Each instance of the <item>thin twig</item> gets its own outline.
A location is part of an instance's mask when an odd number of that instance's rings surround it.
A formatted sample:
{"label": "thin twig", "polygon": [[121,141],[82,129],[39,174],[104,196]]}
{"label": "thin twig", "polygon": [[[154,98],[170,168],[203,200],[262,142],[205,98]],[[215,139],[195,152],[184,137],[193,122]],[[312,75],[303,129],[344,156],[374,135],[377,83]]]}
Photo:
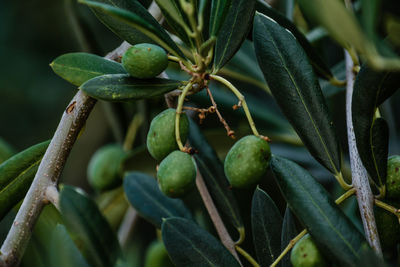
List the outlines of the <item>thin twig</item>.
{"label": "thin twig", "polygon": [[235,248],[235,244],[228,232],[226,228],[210,195],[207,188],[203,178],[199,170],[197,170],[196,185],[205,206],[215,227],[215,228],[220,239],[223,244],[231,253],[237,260],[240,264],[240,260],[238,256]]}
{"label": "thin twig", "polygon": [[377,254],[382,255],[381,247],[373,211],[374,198],[370,187],[367,172],[361,161],[357,148],[352,119],[352,102],[353,88],[355,76],[353,70],[354,65],[351,57],[347,51],[345,51],[346,71],[346,78],[347,82],[346,89],[346,116],[349,151],[353,185],[356,190],[357,199],[361,217],[367,241]]}
{"label": "thin twig", "polygon": [[118,232],[118,239],[121,246],[124,247],[128,240],[130,235],[132,232],[135,225],[137,221],[138,217],[137,211],[131,206],[127,208],[127,210],[120,226]]}

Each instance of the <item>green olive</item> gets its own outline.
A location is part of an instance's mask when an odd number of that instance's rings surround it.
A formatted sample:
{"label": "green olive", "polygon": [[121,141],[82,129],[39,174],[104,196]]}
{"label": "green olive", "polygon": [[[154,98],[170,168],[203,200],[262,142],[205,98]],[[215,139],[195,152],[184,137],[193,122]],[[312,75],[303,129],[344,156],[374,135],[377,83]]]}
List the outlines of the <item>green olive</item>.
{"label": "green olive", "polygon": [[123,168],[123,164],[126,157],[126,153],[120,145],[113,144],[102,147],[94,154],[89,163],[87,172],[89,184],[95,189],[99,191],[111,189],[117,186],[122,183]]}
{"label": "green olive", "polygon": [[166,52],[160,47],[154,44],[142,43],[143,44],[138,44],[131,47],[125,52],[122,58],[122,62],[123,66],[128,73],[132,76],[138,78],[144,79],[156,77],[158,75],[166,69],[168,65],[168,58]]}
{"label": "green olive", "polygon": [[[151,122],[149,131],[147,137],[147,146],[148,150],[152,157],[159,161],[165,158],[169,154],[173,151],[178,149],[175,136],[175,123],[176,109],[167,109],[156,116]],[[183,143],[187,142],[186,141],[189,130],[189,122],[187,116],[183,112],[180,119],[180,137]]]}
{"label": "green olive", "polygon": [[162,241],[153,241],[149,246],[146,252],[145,261],[144,267],[172,267],[174,266],[170,259],[168,255],[165,247]]}
{"label": "green olive", "polygon": [[261,138],[253,135],[242,137],[238,142],[237,141],[227,154],[224,165],[225,174],[230,183],[234,187],[247,187],[256,183],[266,174],[269,164],[271,156],[270,148],[268,142]]}
{"label": "green olive", "polygon": [[391,198],[400,199],[400,157],[399,155],[396,155],[389,157],[387,165],[387,172],[386,185],[387,197]]}
{"label": "green olive", "polygon": [[157,174],[158,181],[160,189],[163,193],[170,197],[180,197],[187,193],[190,189],[194,186],[196,177],[196,166],[194,161],[190,155],[182,151],[176,150],[171,153],[160,163]]}
{"label": "green olive", "polygon": [[326,263],[314,242],[309,234],[306,234],[303,238],[298,241],[291,251],[290,260],[293,266],[294,267],[322,267],[326,266]]}

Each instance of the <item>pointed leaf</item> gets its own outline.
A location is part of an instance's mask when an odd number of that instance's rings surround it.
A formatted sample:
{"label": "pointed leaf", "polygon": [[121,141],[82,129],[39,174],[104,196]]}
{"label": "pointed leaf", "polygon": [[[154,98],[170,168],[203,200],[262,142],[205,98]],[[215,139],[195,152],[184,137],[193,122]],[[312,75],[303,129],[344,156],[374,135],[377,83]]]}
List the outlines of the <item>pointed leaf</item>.
{"label": "pointed leaf", "polygon": [[251,26],[252,21],[254,16],[256,0],[232,0],[232,5],[218,35],[215,49],[214,66],[214,72],[218,71],[221,68],[230,60],[240,47],[247,35]]}
{"label": "pointed leaf", "polygon": [[[285,212],[283,220],[281,238],[281,251],[283,251],[289,244],[291,240],[297,236],[298,232],[296,229],[295,220],[294,216],[291,211],[289,207],[287,205]],[[290,257],[289,253],[288,255],[287,253],[281,261],[281,267],[291,267]]]}
{"label": "pointed leaf", "polygon": [[89,267],[89,266],[84,259],[82,255],[76,246],[73,242],[66,229],[64,225],[59,224],[53,229],[50,244],[50,252],[49,256],[50,266],[67,267],[73,266],[82,267]]}
{"label": "pointed leaf", "polygon": [[49,144],[49,141],[45,141],[29,148],[17,154],[0,164],[0,219],[2,219],[18,202],[22,200],[27,192],[39,166],[40,162]]}
{"label": "pointed leaf", "polygon": [[93,54],[80,52],[76,53],[70,53],[62,55],[56,58],[50,65],[55,73],[64,79],[77,86],[79,86],[85,82],[95,77],[100,76],[107,74],[126,74],[126,72],[122,65],[118,63]]}
{"label": "pointed leaf", "polygon": [[190,27],[185,25],[189,25],[184,13],[180,6],[179,0],[156,0],[157,3],[166,19],[168,23],[184,43],[190,47],[194,47],[193,43],[185,30],[185,27]]}
{"label": "pointed leaf", "polygon": [[386,123],[383,119],[375,119],[375,113],[378,107],[399,88],[400,80],[400,76],[398,73],[386,72],[378,72],[366,66],[363,66],[356,78],[352,100],[352,117],[357,146],[363,164],[374,181],[379,185],[384,185],[386,180],[386,171],[388,147],[388,131]]}
{"label": "pointed leaf", "polygon": [[93,98],[109,101],[129,101],[141,99],[146,99],[156,97],[164,94],[172,90],[176,89],[181,85],[180,81],[157,78],[147,79],[140,79],[134,78],[127,74],[112,74],[110,75],[105,75],[94,78],[81,85],[80,89]]}
{"label": "pointed leaf", "polygon": [[341,162],[341,157],[339,145],[328,109],[317,79],[315,75],[304,51],[293,36],[289,32],[267,17],[259,13],[256,13],[254,24],[253,38],[258,62],[273,95],[284,113],[313,157],[334,174],[340,172]]}
{"label": "pointed leaf", "polygon": [[160,229],[163,218],[176,217],[183,217],[188,219],[192,219],[191,213],[180,199],[172,199],[163,194],[158,187],[156,179],[143,173],[135,172],[131,172],[126,175],[124,179],[124,187],[125,193],[130,203],[138,212],[144,218]]}
{"label": "pointed leaf", "polygon": [[313,47],[301,31],[297,29],[296,25],[288,19],[283,15],[277,11],[264,1],[258,0],[256,4],[256,10],[261,13],[273,19],[280,25],[290,31],[295,37],[298,42],[304,50],[309,60],[312,65],[315,72],[321,77],[328,80],[332,79],[333,75],[330,69],[327,65],[317,53]]}
{"label": "pointed leaf", "polygon": [[218,36],[219,31],[223,23],[231,5],[231,0],[212,0],[211,7],[210,21],[209,28],[209,32],[210,36]]}
{"label": "pointed leaf", "polygon": [[219,266],[223,267],[228,266],[240,266],[233,256],[228,251],[216,238],[206,231],[201,228],[193,222],[182,218],[170,218],[163,221],[162,228],[162,238],[173,263],[177,266]]}
{"label": "pointed leaf", "polygon": [[116,236],[111,227],[102,215],[94,201],[89,198],[82,190],[70,186],[64,185],[60,194],[60,207],[62,218],[67,228],[73,239],[80,244],[80,248],[86,259],[91,265],[98,266],[113,266],[122,253]]}
{"label": "pointed leaf", "polygon": [[239,232],[242,227],[243,229],[243,224],[238,205],[232,191],[229,188],[229,184],[224,173],[224,168],[215,151],[209,144],[195,122],[190,118],[189,139],[190,145],[198,151],[198,153],[194,155],[199,170],[203,177],[209,191],[218,209]]}
{"label": "pointed leaf", "polygon": [[253,239],[253,243],[256,251],[258,262],[261,266],[268,266],[275,261],[281,252],[281,242],[282,218],[279,211],[274,202],[268,195],[266,192],[257,187],[254,193],[252,202],[251,217]]}
{"label": "pointed leaf", "polygon": [[361,250],[366,241],[364,237],[352,223],[350,220],[336,204],[327,191],[304,169],[292,161],[279,157],[273,156],[271,163],[272,169],[281,191],[291,209],[297,217],[304,225],[324,254],[332,260],[342,266],[350,266],[359,259]]}
{"label": "pointed leaf", "polygon": [[[123,39],[127,40],[129,42],[130,33],[129,28],[133,30],[138,30],[143,33],[171,53],[182,58],[186,58],[184,55],[167,33],[143,6],[137,1],[129,1],[129,9],[125,9],[126,5],[104,4],[104,1],[100,0],[93,1],[87,0],[80,0],[80,2],[87,5],[95,10],[96,12],[106,16],[114,18],[130,28],[123,27],[121,32],[118,27],[121,25],[106,24]],[[137,42],[133,41],[132,44]]]}

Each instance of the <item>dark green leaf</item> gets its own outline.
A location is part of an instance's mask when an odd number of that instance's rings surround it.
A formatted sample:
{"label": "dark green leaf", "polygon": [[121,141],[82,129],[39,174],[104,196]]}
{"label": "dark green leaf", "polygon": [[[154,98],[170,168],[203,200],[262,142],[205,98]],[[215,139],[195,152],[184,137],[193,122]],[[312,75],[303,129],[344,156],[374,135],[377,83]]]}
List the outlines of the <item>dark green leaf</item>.
{"label": "dark green leaf", "polygon": [[379,0],[362,0],[361,3],[362,4],[361,11],[362,16],[361,17],[362,23],[366,32],[366,35],[372,40],[376,38],[376,31],[379,20],[379,17],[381,1]]}
{"label": "dark green leaf", "polygon": [[251,26],[254,14],[256,0],[232,0],[232,4],[231,7],[218,35],[215,49],[214,64],[214,72],[216,72],[226,64],[230,60],[240,47],[243,42],[244,41]]}
{"label": "dark green leaf", "polygon": [[78,267],[84,267],[89,266],[84,259],[82,255],[76,246],[73,242],[66,229],[63,225],[59,224],[53,229],[50,244],[49,244],[51,252],[48,256],[49,256],[50,266],[67,267],[75,266]]}
{"label": "dark green leaf", "polygon": [[[110,4],[104,4],[103,0],[89,1],[91,0],[80,0],[80,2],[87,5],[95,10],[99,15],[99,13],[103,16],[107,16],[116,19],[130,28],[123,28],[121,32],[119,28],[120,24],[116,24],[112,23],[107,26],[112,27],[113,31],[118,33],[122,39],[128,40],[131,37],[135,39],[132,43],[137,43],[135,36],[131,36],[132,32],[128,29],[138,30],[166,49],[168,52],[185,59],[184,55],[167,33],[139,2],[135,1],[129,1],[129,7],[127,10],[125,5],[114,5],[114,3]],[[108,0],[107,3],[111,3]]]}
{"label": "dark green leaf", "polygon": [[162,193],[158,187],[157,181],[152,177],[142,173],[136,172],[131,172],[126,175],[124,179],[124,188],[126,196],[133,207],[137,210],[140,215],[160,229],[163,218],[176,217],[183,217],[188,219],[192,219],[191,213],[180,199],[173,199],[166,196]]}
{"label": "dark green leaf", "polygon": [[95,266],[113,266],[117,260],[122,254],[117,238],[111,227],[102,215],[94,201],[89,198],[82,190],[70,186],[64,185],[60,194],[60,209],[63,220],[69,232],[74,240],[78,243],[80,248],[88,263]]}
{"label": "dark green leaf", "polygon": [[313,67],[315,72],[320,76],[325,79],[329,80],[333,78],[333,75],[330,69],[321,58],[301,31],[298,30],[295,24],[288,19],[270,6],[264,1],[258,0],[256,4],[256,10],[261,13],[262,13],[276,21],[278,24],[287,29],[293,34],[298,42],[302,47],[307,55],[309,60]]}
{"label": "dark green leaf", "polygon": [[209,28],[209,32],[210,36],[218,36],[219,31],[223,23],[231,5],[231,0],[212,0],[211,7],[210,21]]}
{"label": "dark green leaf", "polygon": [[317,79],[315,75],[304,51],[293,36],[289,32],[267,17],[259,13],[256,13],[254,24],[253,38],[258,62],[271,91],[282,110],[312,155],[325,167],[335,174],[341,171],[341,155],[338,141],[328,109]]}
{"label": "dark green leaf", "polygon": [[356,78],[352,100],[352,116],[357,146],[362,162],[373,180],[379,185],[384,185],[386,178],[386,170],[388,147],[388,131],[386,123],[383,119],[375,119],[375,113],[378,107],[399,88],[400,81],[400,77],[399,73],[387,72],[378,72],[366,66],[363,66]]}
{"label": "dark green leaf", "polygon": [[4,217],[12,207],[16,205],[19,201],[23,199],[29,188],[35,175],[44,154],[49,144],[49,141],[47,141],[33,146],[17,154],[0,164],[0,220]]}
{"label": "dark green leaf", "polygon": [[[285,212],[283,220],[282,230],[281,237],[281,251],[283,251],[289,244],[292,239],[296,237],[298,233],[296,229],[294,218],[294,217],[289,207],[287,205]],[[291,267],[290,257],[289,253],[288,255],[287,253],[281,261],[281,267]]]}
{"label": "dark green leaf", "polygon": [[296,216],[304,225],[322,251],[331,261],[336,262],[341,266],[350,266],[359,259],[362,246],[365,244],[365,238],[336,204],[327,191],[304,169],[295,163],[289,160],[275,156],[273,155],[271,165],[277,182],[289,206]]}
{"label": "dark green leaf", "polygon": [[94,78],[82,84],[79,88],[93,98],[109,101],[129,101],[141,99],[146,99],[156,97],[164,94],[172,90],[176,89],[181,85],[180,81],[171,80],[159,78],[145,79],[140,79],[134,78],[127,74],[113,74],[109,75],[105,75]]}
{"label": "dark green leaf", "polygon": [[62,55],[56,58],[50,65],[55,73],[64,79],[77,86],[79,86],[85,82],[95,77],[100,76],[107,74],[126,74],[126,72],[122,65],[114,61],[108,60],[102,57],[92,54],[80,52],[76,53],[70,53]]}
{"label": "dark green leaf", "polygon": [[190,119],[189,139],[190,145],[198,151],[198,153],[194,155],[199,170],[203,177],[209,191],[218,209],[223,215],[227,217],[229,221],[236,229],[240,230],[244,226],[240,215],[239,208],[232,192],[229,188],[229,184],[224,173],[224,168],[215,151],[209,144],[194,121]]}
{"label": "dark green leaf", "polygon": [[228,251],[216,238],[193,222],[182,218],[170,218],[163,221],[162,226],[162,238],[173,263],[178,267],[191,266],[219,266],[223,267],[228,266],[232,267],[240,265]]}
{"label": "dark green leaf", "polygon": [[184,43],[190,47],[193,47],[193,43],[184,28],[185,26],[190,29],[189,24],[185,15],[183,11],[180,6],[179,0],[156,0],[157,3],[166,19],[168,23]]}
{"label": "dark green leaf", "polygon": [[209,37],[209,30],[210,20],[209,20],[211,12],[211,5],[212,0],[198,0],[198,21],[202,21],[203,29],[202,34],[204,39],[207,40]]}
{"label": "dark green leaf", "polygon": [[278,209],[273,201],[266,192],[257,187],[254,193],[252,202],[251,217],[253,239],[253,243],[256,251],[258,262],[261,266],[268,266],[272,264],[280,254],[281,250],[281,240],[282,218]]}

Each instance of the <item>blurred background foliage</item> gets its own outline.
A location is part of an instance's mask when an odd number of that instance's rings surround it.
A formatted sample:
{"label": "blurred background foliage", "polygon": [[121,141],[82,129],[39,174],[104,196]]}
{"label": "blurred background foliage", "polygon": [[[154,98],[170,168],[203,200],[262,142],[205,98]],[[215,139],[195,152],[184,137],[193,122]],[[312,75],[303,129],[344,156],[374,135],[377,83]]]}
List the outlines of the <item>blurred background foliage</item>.
{"label": "blurred background foliage", "polygon": [[[75,87],[55,75],[48,64],[58,56],[69,52],[86,51],[103,56],[120,44],[121,40],[103,25],[86,6],[79,5],[73,0],[28,0],[22,1],[0,0],[0,58],[2,62],[0,66],[0,138],[10,145],[14,151],[20,151],[30,146],[51,138],[65,108],[76,91]],[[151,118],[166,108],[164,98],[132,103],[98,103],[87,121],[84,134],[77,140],[63,172],[61,182],[78,186],[93,194],[87,182],[86,173],[88,162],[98,148],[109,143],[122,143],[130,122],[135,114],[141,114],[143,121],[134,144],[137,154],[126,163],[126,169],[155,174],[156,163],[143,147]],[[221,70],[221,75],[230,79],[245,95],[257,125],[263,134],[270,136],[272,140],[271,147],[273,153],[292,159],[305,167],[334,194],[340,194],[333,177],[310,156],[268,92],[263,76],[257,65],[250,36],[228,66]],[[325,31],[305,19],[297,5],[292,0],[278,1],[275,7],[293,21],[306,36],[339,79],[345,79],[343,49],[327,36]],[[50,266],[42,261],[51,250],[48,246],[50,234],[43,234],[49,225],[54,228],[60,220],[58,213],[49,206],[41,216],[21,266]],[[236,102],[235,97],[222,87],[212,83],[210,87],[222,113],[236,133],[237,139],[249,133],[248,125],[242,112],[231,109]],[[321,86],[325,95],[341,140],[343,149],[347,147],[344,88],[336,87],[321,79]],[[399,134],[400,130],[400,91],[383,104],[381,112],[389,124],[390,130],[389,155],[400,154]],[[201,127],[222,160],[235,141],[228,138],[216,116],[208,116]],[[382,1],[381,10],[377,15],[379,39],[385,37],[391,20],[399,19],[400,8],[396,8],[396,1]],[[132,262],[139,262],[147,245],[155,236],[139,230],[135,240],[128,244],[126,249],[131,251]],[[126,208],[126,204],[118,216],[112,215],[114,195],[122,195],[111,191],[99,197],[99,206],[108,218],[117,218],[113,225],[118,225]],[[243,218],[251,218],[247,214],[253,190],[235,192],[243,208]],[[210,105],[204,91],[189,98],[191,105],[205,107]],[[3,240],[15,215],[13,210],[0,224],[0,240]],[[281,197],[275,184],[271,185],[272,177],[268,177],[262,186],[275,200]],[[344,208],[360,228],[356,204],[353,200]],[[185,78],[177,65],[171,64],[167,74],[172,78]],[[152,228],[142,220],[136,229],[147,229],[152,232]],[[283,201],[277,203],[280,209],[284,209]],[[348,165],[347,151],[343,151]],[[142,1],[147,6],[150,1]],[[243,75],[252,79],[243,79]]]}

